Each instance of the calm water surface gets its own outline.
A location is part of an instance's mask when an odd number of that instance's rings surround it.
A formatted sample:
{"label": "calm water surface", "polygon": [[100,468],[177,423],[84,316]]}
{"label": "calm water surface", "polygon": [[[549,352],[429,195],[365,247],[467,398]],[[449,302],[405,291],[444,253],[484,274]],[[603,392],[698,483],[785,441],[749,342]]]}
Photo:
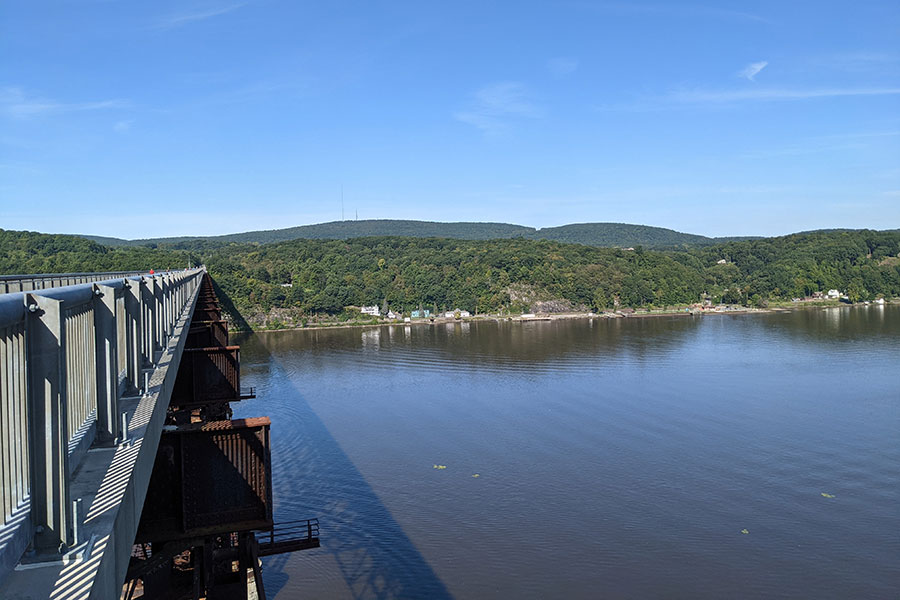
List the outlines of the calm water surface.
{"label": "calm water surface", "polygon": [[236,416],[271,415],[276,521],[319,517],[323,548],[264,560],[265,586],[273,598],[897,598],[900,587],[900,306],[875,306],[760,315],[511,323],[463,323],[259,334],[240,338],[244,385],[256,385],[258,397],[237,407]]}

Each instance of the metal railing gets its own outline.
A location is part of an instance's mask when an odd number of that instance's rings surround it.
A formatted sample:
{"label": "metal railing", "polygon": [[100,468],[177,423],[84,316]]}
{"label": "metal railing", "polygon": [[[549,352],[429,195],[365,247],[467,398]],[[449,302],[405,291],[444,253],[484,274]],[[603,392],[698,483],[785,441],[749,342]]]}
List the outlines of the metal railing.
{"label": "metal railing", "polygon": [[133,277],[150,274],[146,271],[120,271],[116,272],[88,273],[38,274],[17,274],[0,276],[0,294],[24,292],[102,281],[120,277]]}
{"label": "metal railing", "polygon": [[285,522],[275,524],[273,528],[267,531],[261,531],[255,532],[259,549],[259,557],[319,547],[319,522],[317,518]]}
{"label": "metal railing", "polygon": [[[139,276],[118,277],[122,273],[76,274],[94,278],[92,283],[0,295],[0,519],[0,568],[11,553],[20,555],[30,540],[38,551],[55,551],[73,543],[73,510],[69,492],[70,477],[93,442],[113,443],[121,436],[118,401],[127,392],[140,392],[145,384],[142,371],[156,363],[185,307],[192,301],[206,268]],[[58,281],[67,276],[31,276],[33,281]]]}
{"label": "metal railing", "polygon": [[4,525],[12,519],[17,509],[27,501],[30,485],[26,383],[26,344],[24,314],[22,318],[0,325],[0,509],[2,513]]}

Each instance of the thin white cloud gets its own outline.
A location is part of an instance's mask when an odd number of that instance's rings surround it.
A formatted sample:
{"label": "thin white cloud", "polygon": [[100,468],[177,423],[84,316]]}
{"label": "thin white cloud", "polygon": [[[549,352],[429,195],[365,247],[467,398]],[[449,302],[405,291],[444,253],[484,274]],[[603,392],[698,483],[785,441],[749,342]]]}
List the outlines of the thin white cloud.
{"label": "thin white cloud", "polygon": [[526,87],[522,84],[517,82],[498,82],[483,87],[473,94],[473,101],[468,109],[455,113],[454,117],[460,121],[474,126],[490,135],[495,135],[503,132],[508,129],[510,120],[518,118],[536,118],[541,116],[541,110],[530,101]]}
{"label": "thin white cloud", "polygon": [[768,160],[776,156],[797,156],[840,153],[844,155],[850,152],[857,152],[867,147],[862,143],[822,144],[821,140],[810,139],[801,141],[801,143],[785,147],[775,148],[766,148],[762,150],[744,153],[740,157],[753,160],[758,159]]}
{"label": "thin white cloud", "polygon": [[257,81],[246,84],[234,89],[221,92],[215,96],[222,102],[243,102],[256,100],[259,98],[274,95],[286,96],[287,95],[296,96],[306,91],[307,87],[300,82],[294,80],[280,79],[270,79]]}
{"label": "thin white cloud", "polygon": [[867,138],[879,138],[900,136],[900,130],[885,130],[882,131],[854,132],[817,136],[817,139],[844,139]]}
{"label": "thin white cloud", "polygon": [[1,170],[20,172],[28,174],[40,174],[41,170],[36,166],[30,163],[16,162],[10,163],[0,163],[0,172]]}
{"label": "thin white cloud", "polygon": [[132,123],[133,125],[133,120],[122,120],[116,122],[113,127],[114,131],[118,133],[127,133],[131,128]]}
{"label": "thin white cloud", "polygon": [[672,4],[649,4],[613,2],[598,4],[586,4],[582,7],[607,12],[614,12],[622,14],[635,14],[651,16],[705,18],[712,18],[763,23],[768,23],[768,20],[758,15],[741,11],[715,8],[704,6]]}
{"label": "thin white cloud", "polygon": [[560,76],[566,76],[572,74],[578,69],[579,63],[577,59],[566,57],[559,57],[547,61],[547,68],[553,75]]}
{"label": "thin white cloud", "polygon": [[822,67],[832,70],[840,70],[853,73],[895,73],[900,59],[900,54],[892,53],[866,51],[855,51],[826,55],[815,58],[811,62],[818,67]]}
{"label": "thin white cloud", "polygon": [[755,81],[755,76],[761,72],[768,64],[768,61],[758,61],[760,62],[755,62],[748,65],[738,73],[738,76],[748,79],[750,81]]}
{"label": "thin white cloud", "polygon": [[129,102],[120,99],[75,103],[67,103],[41,97],[29,96],[20,87],[5,87],[0,89],[0,113],[15,119],[25,119],[50,114],[128,108]]}
{"label": "thin white cloud", "polygon": [[752,101],[781,101],[843,97],[866,96],[900,95],[900,88],[841,88],[795,89],[767,88],[763,89],[728,90],[684,90],[674,92],[668,95],[666,99],[677,103],[688,104],[723,104]]}
{"label": "thin white cloud", "polygon": [[900,87],[892,88],[815,88],[809,89],[759,88],[728,90],[677,89],[660,96],[649,96],[639,97],[630,103],[608,104],[598,104],[593,106],[594,110],[601,112],[654,112],[674,109],[736,105],[757,102],[782,102],[836,98],[889,96],[900,95]]}
{"label": "thin white cloud", "polygon": [[212,7],[207,9],[191,12],[186,12],[167,16],[161,19],[156,26],[161,29],[172,29],[184,26],[191,23],[208,19],[229,13],[242,7],[245,3],[238,3],[225,6]]}

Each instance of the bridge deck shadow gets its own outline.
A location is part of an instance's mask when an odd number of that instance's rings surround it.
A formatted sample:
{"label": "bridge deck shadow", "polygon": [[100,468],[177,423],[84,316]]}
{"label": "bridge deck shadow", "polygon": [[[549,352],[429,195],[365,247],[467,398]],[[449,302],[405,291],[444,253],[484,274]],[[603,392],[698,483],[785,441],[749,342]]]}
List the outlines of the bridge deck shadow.
{"label": "bridge deck shadow", "polygon": [[[273,479],[276,522],[319,517],[321,529],[321,548],[304,552],[293,560],[290,555],[278,555],[264,559],[265,589],[271,598],[288,586],[302,596],[304,588],[291,578],[304,579],[302,573],[295,573],[298,560],[309,564],[316,555],[328,554],[335,561],[351,597],[361,600],[410,598],[451,599],[452,595],[314,411],[285,371],[262,346],[247,339],[241,343],[267,355],[272,371],[272,392],[288,395],[285,414],[263,409],[272,417]],[[260,412],[267,402],[266,394],[255,402],[242,404],[241,412]]]}

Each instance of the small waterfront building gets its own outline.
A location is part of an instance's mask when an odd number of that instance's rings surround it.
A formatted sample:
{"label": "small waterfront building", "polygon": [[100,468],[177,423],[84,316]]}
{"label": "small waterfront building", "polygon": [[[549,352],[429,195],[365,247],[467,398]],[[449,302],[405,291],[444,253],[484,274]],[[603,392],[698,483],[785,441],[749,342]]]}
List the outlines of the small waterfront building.
{"label": "small waterfront building", "polygon": [[360,313],[373,316],[380,316],[380,311],[377,305],[371,306],[364,306],[360,308]]}
{"label": "small waterfront building", "polygon": [[471,316],[471,312],[464,310],[459,310],[457,311],[459,314],[460,318],[467,318]]}
{"label": "small waterfront building", "polygon": [[829,289],[826,296],[829,299],[839,299],[841,296],[839,290],[835,289]]}
{"label": "small waterfront building", "polygon": [[411,318],[429,318],[431,315],[430,310],[426,309],[422,310],[415,310],[411,312]]}
{"label": "small waterfront building", "polygon": [[387,318],[390,319],[401,319],[402,317],[402,313],[398,313],[393,311],[394,310],[389,310],[387,313]]}

